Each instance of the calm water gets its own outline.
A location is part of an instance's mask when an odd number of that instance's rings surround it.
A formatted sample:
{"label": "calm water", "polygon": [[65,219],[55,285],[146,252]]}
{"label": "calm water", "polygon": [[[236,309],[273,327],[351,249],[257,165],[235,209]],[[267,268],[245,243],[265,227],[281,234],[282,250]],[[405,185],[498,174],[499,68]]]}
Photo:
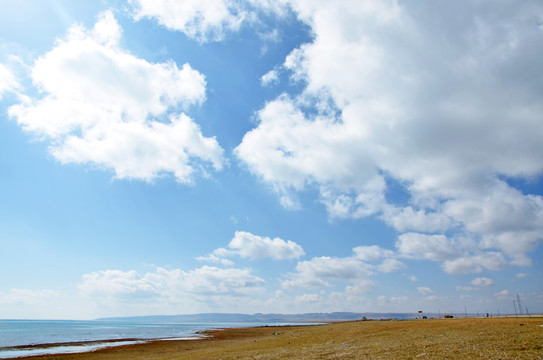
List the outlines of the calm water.
{"label": "calm water", "polygon": [[[198,338],[196,332],[207,329],[226,327],[260,326],[266,324],[258,323],[145,323],[114,321],[65,321],[33,320],[0,320],[0,359],[42,354],[90,351],[107,346],[117,346],[129,344],[120,340],[125,339],[138,339],[143,340],[156,339]],[[32,345],[97,341],[102,340],[119,340],[119,342],[87,344],[83,346],[58,346],[51,348],[40,348],[12,349],[8,347]]]}

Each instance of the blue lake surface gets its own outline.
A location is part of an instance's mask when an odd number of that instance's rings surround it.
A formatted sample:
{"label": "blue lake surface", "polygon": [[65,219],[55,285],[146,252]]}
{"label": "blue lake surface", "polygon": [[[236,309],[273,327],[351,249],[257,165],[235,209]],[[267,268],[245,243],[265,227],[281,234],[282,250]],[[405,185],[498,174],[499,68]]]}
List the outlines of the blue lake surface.
{"label": "blue lake surface", "polygon": [[[173,324],[163,323],[145,323],[114,321],[66,321],[44,320],[0,320],[0,347],[27,345],[104,340],[135,338],[140,339],[153,339],[175,337],[184,337],[193,335],[197,331],[210,328],[214,324],[203,324],[177,323]],[[217,326],[222,328],[222,323]]]}

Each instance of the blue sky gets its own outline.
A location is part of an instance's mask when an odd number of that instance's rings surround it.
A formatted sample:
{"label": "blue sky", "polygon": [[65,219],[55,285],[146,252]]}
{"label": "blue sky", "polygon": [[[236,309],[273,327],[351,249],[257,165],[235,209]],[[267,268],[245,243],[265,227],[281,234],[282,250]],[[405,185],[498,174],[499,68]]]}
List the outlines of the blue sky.
{"label": "blue sky", "polygon": [[78,2],[64,1],[5,0],[0,6],[0,269],[0,318],[53,318],[86,319],[96,317],[210,312],[279,313],[348,311],[363,312],[512,312],[517,293],[530,312],[543,312],[543,104],[542,99],[543,5],[536,1],[466,2],[462,6],[449,2],[254,0],[175,1],[111,0]]}

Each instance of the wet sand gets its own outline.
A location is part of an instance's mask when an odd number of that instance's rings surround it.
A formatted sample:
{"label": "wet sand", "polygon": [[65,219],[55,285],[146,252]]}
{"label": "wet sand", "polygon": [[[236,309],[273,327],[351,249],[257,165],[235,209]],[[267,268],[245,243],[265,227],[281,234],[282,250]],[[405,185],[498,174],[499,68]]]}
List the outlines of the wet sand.
{"label": "wet sand", "polygon": [[396,321],[359,321],[324,325],[250,328],[215,330],[207,332],[208,338],[196,340],[166,341],[154,341],[142,344],[110,348],[82,354],[62,354],[31,357],[35,359],[59,360],[146,359],[164,360],[169,359],[543,359],[543,318],[518,318],[439,319]]}

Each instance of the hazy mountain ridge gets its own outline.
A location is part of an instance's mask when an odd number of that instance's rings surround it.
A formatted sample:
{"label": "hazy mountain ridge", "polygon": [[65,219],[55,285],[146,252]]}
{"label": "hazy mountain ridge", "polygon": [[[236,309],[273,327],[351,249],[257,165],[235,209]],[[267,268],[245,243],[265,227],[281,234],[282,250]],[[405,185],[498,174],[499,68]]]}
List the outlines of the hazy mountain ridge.
{"label": "hazy mountain ridge", "polygon": [[334,312],[330,313],[314,313],[292,314],[264,314],[260,313],[254,314],[230,313],[205,313],[182,315],[164,315],[142,316],[100,318],[95,320],[122,321],[161,322],[260,322],[269,323],[292,322],[315,322],[360,320],[364,318],[377,320],[394,318],[395,319],[408,319],[420,317],[420,314],[410,313],[365,313],[343,312]]}

